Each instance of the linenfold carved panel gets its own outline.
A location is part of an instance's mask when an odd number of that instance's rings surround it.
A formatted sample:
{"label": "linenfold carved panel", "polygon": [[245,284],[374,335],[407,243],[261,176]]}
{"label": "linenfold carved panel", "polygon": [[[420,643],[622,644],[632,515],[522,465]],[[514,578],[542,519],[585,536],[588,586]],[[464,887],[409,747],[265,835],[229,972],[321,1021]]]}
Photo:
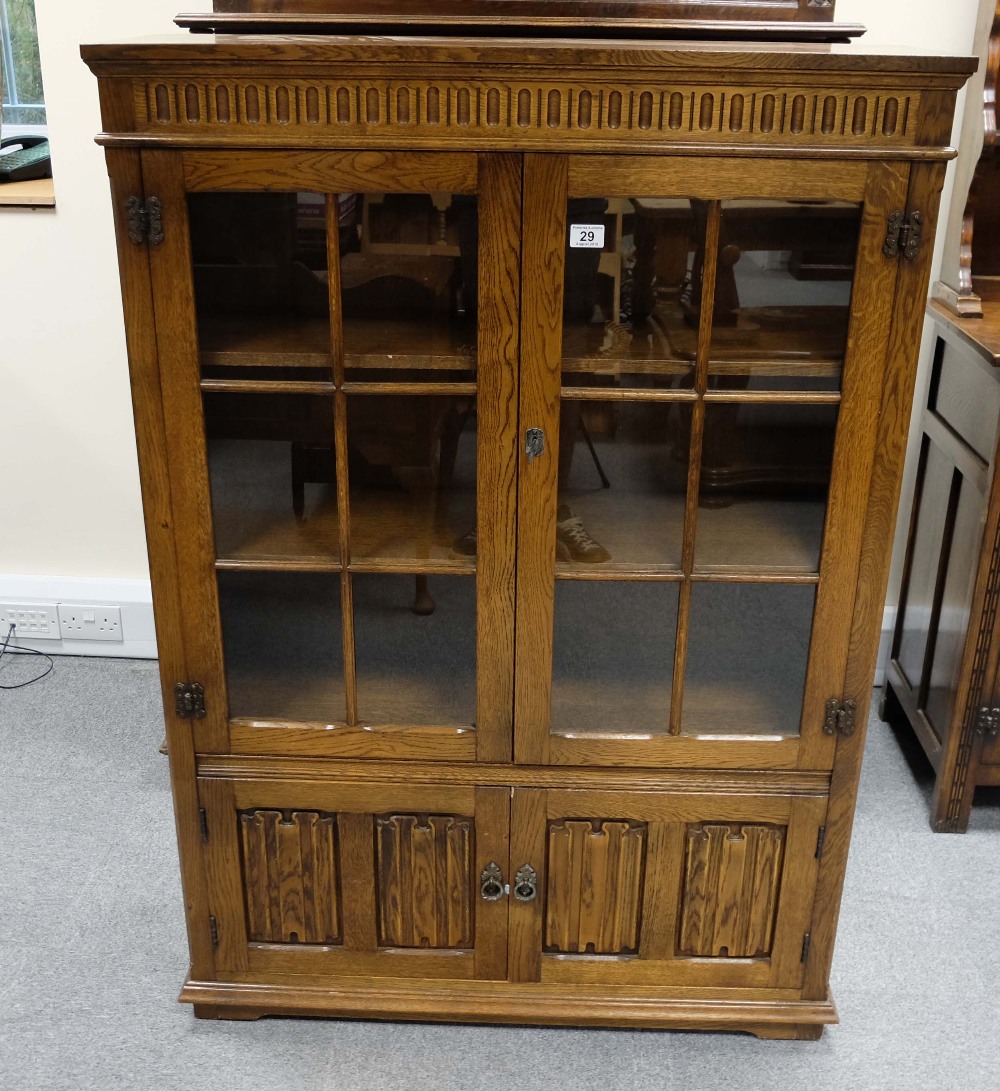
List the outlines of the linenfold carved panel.
{"label": "linenfold carved panel", "polygon": [[705,824],[688,827],[683,891],[681,900],[678,953],[687,956],[744,958],[765,957],[771,953],[780,887],[786,829],[777,825]]}
{"label": "linenfold carved panel", "polygon": [[293,130],[351,136],[392,133],[433,137],[478,132],[520,143],[553,135],[653,140],[782,142],[842,145],[892,145],[913,141],[920,96],[902,89],[866,93],[825,91],[813,88],[597,85],[453,82],[400,84],[394,81],[333,82],[212,79],[206,82],[135,81],[136,117],[140,130],[191,132],[204,131],[257,130],[264,138]]}
{"label": "linenfold carved panel", "polygon": [[473,843],[472,819],[448,816],[391,815],[378,817],[376,835],[379,945],[388,947],[447,948],[471,948],[474,942],[472,897]]}
{"label": "linenfold carved panel", "polygon": [[249,939],[256,942],[279,943],[336,944],[340,942],[340,917],[339,874],[334,817],[316,812],[256,810],[239,814]]}
{"label": "linenfold carved panel", "polygon": [[645,824],[615,821],[563,820],[549,823],[548,841],[545,949],[551,952],[607,954],[636,953],[639,941],[642,881],[647,840]]}

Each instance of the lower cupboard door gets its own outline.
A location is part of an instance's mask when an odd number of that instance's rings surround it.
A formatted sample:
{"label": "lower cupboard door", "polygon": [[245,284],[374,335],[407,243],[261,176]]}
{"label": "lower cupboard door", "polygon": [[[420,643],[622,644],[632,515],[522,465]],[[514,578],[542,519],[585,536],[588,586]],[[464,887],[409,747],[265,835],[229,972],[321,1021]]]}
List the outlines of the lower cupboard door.
{"label": "lower cupboard door", "polygon": [[507,863],[510,789],[411,785],[370,782],[228,780],[202,778],[198,789],[206,820],[205,860],[217,945],[215,959],[218,980],[270,980],[290,975],[459,979],[504,979],[507,975],[507,897],[491,877]]}
{"label": "lower cupboard door", "polygon": [[582,985],[626,985],[755,989],[800,988],[803,978],[803,949],[813,904],[818,867],[817,846],[827,807],[826,796],[552,790],[523,789],[513,794],[511,847],[511,980]]}

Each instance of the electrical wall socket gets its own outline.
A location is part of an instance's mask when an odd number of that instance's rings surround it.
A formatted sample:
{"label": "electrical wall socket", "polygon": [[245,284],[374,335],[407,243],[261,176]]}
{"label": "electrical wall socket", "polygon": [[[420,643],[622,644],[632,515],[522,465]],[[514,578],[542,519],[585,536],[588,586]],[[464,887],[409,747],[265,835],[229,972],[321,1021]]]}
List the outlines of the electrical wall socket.
{"label": "electrical wall socket", "polygon": [[52,603],[0,603],[0,644],[6,639],[11,624],[16,625],[14,640],[60,639],[60,625],[56,605]]}
{"label": "electrical wall socket", "polygon": [[58,618],[63,640],[97,640],[123,642],[120,607],[114,606],[68,604],[58,604]]}

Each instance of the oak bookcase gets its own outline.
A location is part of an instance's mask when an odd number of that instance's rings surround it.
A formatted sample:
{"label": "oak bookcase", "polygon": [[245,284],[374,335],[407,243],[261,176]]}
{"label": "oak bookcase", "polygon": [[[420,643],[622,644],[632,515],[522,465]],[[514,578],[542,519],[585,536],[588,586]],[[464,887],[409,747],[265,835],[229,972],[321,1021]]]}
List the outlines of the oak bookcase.
{"label": "oak bookcase", "polygon": [[181,996],[204,1018],[282,1014],[743,1030],[765,1037],[817,1038],[837,1016],[828,992],[935,226],[956,94],[975,61],[866,54],[860,47],[437,35],[362,37],[322,34],[185,36],[83,48],[99,81],[115,215],[191,963]]}

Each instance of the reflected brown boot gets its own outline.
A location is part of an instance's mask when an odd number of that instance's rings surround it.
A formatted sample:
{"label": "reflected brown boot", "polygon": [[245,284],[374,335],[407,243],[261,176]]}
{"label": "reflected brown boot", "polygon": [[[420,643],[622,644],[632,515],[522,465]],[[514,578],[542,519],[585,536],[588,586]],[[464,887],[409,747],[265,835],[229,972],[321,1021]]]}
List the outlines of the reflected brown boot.
{"label": "reflected brown boot", "polygon": [[602,563],[612,560],[611,554],[587,533],[579,517],[575,516],[567,505],[560,505],[557,512],[557,559],[568,559],[584,563]]}

